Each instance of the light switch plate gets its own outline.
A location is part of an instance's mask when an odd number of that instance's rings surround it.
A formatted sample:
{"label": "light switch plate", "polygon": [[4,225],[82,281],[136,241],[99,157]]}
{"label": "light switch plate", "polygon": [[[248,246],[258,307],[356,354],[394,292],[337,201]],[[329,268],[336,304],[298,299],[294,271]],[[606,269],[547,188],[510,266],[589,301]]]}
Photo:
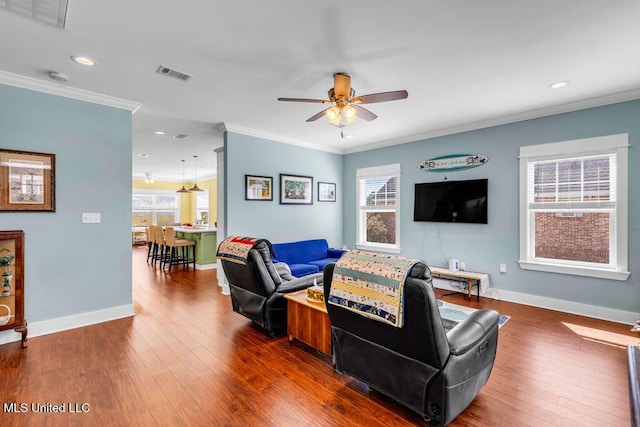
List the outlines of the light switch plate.
{"label": "light switch plate", "polygon": [[101,221],[101,214],[99,213],[82,213],[82,223],[100,223]]}
{"label": "light switch plate", "polygon": [[500,263],[499,268],[500,273],[506,273],[507,269],[507,265],[505,264],[501,264]]}

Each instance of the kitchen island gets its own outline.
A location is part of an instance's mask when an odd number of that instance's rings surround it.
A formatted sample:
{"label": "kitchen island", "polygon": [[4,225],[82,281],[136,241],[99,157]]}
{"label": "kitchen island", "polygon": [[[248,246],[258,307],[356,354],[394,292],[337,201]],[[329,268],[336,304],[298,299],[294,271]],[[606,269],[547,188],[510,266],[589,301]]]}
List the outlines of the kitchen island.
{"label": "kitchen island", "polygon": [[202,226],[188,227],[180,226],[174,228],[177,238],[192,240],[196,242],[195,248],[196,254],[196,261],[195,265],[196,269],[201,270],[216,268],[217,236],[217,227]]}

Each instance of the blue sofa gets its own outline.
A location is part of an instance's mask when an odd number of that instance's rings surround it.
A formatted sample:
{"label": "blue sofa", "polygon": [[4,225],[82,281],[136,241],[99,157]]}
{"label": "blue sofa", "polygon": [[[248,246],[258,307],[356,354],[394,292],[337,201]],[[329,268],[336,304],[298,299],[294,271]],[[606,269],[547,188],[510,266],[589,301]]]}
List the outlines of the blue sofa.
{"label": "blue sofa", "polygon": [[295,242],[281,243],[276,243],[272,245],[276,256],[272,262],[283,262],[288,264],[292,275],[296,277],[300,277],[315,273],[322,272],[327,264],[336,262],[342,255],[346,251],[330,248],[325,239],[315,239]]}

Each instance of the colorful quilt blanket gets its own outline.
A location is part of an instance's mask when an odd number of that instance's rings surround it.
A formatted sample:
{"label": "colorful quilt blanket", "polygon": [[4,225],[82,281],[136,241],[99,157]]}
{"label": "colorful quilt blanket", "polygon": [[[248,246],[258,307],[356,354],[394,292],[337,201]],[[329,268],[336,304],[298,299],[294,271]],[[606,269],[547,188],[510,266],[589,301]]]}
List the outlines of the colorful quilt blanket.
{"label": "colorful quilt blanket", "polygon": [[271,243],[265,239],[257,239],[252,237],[234,236],[230,236],[219,244],[216,257],[223,260],[240,264],[246,265],[248,252],[256,245],[261,242],[266,242],[269,248],[270,254],[271,257],[275,257]]}
{"label": "colorful quilt blanket", "polygon": [[409,271],[419,261],[412,259],[357,250],[351,250],[344,254],[335,265],[330,293],[327,300],[329,304],[337,305],[360,314],[396,327],[403,327],[403,310],[404,284]]}

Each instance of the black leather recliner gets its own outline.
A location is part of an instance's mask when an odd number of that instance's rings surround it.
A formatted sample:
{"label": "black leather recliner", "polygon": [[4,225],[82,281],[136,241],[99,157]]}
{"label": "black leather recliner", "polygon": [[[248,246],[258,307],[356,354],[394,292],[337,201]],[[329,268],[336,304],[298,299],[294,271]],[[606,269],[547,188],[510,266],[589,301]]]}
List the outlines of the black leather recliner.
{"label": "black leather recliner", "polygon": [[323,279],[322,272],[300,278],[293,277],[286,263],[271,263],[269,244],[265,241],[261,241],[248,251],[246,265],[231,262],[222,259],[222,266],[229,281],[232,305],[234,311],[250,319],[255,324],[274,334],[285,334],[287,327],[287,303],[284,294],[308,288],[313,285],[315,278],[320,285]]}
{"label": "black leather recliner", "polygon": [[[396,400],[417,412],[434,425],[446,425],[462,412],[473,400],[488,379],[494,363],[497,346],[499,314],[493,310],[478,310],[459,323],[441,319],[432,284],[431,272],[426,265],[419,263],[414,266],[405,282],[404,295],[404,326],[399,328],[368,318],[339,306],[326,303],[328,313],[332,327],[333,357],[334,367],[337,372],[350,375],[364,382],[374,389]],[[324,292],[328,300],[335,264],[329,264],[324,271]]]}

